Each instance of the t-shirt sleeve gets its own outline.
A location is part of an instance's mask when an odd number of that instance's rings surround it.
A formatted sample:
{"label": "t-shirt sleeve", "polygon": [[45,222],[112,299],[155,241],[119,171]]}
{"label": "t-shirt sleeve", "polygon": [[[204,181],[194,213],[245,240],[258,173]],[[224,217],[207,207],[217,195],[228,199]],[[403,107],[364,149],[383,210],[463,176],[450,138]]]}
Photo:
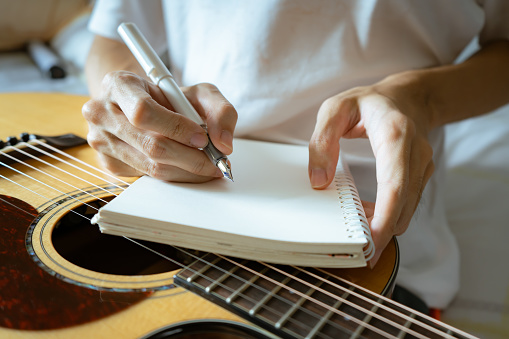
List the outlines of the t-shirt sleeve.
{"label": "t-shirt sleeve", "polygon": [[132,22],[136,24],[140,30],[145,36],[156,52],[160,54],[165,51],[167,47],[164,21],[162,9],[161,1],[157,0],[137,1],[139,0],[97,0],[94,6],[88,26],[89,30],[93,33],[110,39],[121,40],[117,32],[117,27],[123,22]]}
{"label": "t-shirt sleeve", "polygon": [[479,41],[481,45],[497,40],[509,40],[509,0],[483,0],[481,4],[484,10],[485,16],[485,24],[479,36]]}

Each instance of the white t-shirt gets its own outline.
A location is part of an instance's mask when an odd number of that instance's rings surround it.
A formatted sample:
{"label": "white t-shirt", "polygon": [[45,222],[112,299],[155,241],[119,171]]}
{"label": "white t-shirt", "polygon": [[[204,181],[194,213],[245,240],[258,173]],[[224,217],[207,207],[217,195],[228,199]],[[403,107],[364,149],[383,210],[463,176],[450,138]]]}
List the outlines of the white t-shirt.
{"label": "white t-shirt", "polygon": [[[287,0],[278,1],[258,0],[186,1],[142,1],[98,0],[89,25],[93,33],[118,40],[116,28],[123,21],[135,22],[159,54],[168,50],[170,70],[181,85],[191,85],[203,82],[214,83],[239,112],[235,135],[282,142],[307,144],[314,129],[318,108],[325,99],[356,86],[373,84],[388,75],[402,71],[453,63],[470,41],[479,34],[481,43],[497,39],[509,39],[509,1],[499,0],[437,0],[415,1],[383,0],[329,1]],[[437,128],[430,135],[436,170],[429,182],[407,232],[398,238],[401,252],[401,264],[398,276],[398,283],[417,293],[432,307],[444,308],[456,293],[459,283],[459,254],[454,238],[448,228],[442,194],[445,167],[442,160],[443,128]],[[349,162],[362,199],[375,201],[376,187],[374,159],[368,140],[341,140],[341,147]]]}

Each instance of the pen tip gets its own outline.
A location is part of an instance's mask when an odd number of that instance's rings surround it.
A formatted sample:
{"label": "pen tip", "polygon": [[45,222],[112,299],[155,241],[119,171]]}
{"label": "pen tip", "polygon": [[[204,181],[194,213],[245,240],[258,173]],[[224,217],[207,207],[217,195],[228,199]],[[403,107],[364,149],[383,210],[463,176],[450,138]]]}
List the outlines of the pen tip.
{"label": "pen tip", "polygon": [[229,163],[228,163],[223,159],[221,159],[217,164],[218,168],[220,169],[223,174],[223,176],[230,180],[230,181],[234,182],[233,177]]}
{"label": "pen tip", "polygon": [[224,176],[231,181],[234,182],[233,177],[231,172],[232,171],[228,169],[228,171],[223,172]]}

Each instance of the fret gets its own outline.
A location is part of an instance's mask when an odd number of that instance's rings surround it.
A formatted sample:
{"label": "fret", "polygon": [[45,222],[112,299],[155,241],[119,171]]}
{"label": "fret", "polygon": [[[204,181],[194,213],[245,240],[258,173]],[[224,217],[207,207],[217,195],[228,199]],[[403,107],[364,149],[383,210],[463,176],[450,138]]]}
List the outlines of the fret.
{"label": "fret", "polygon": [[[359,338],[361,334],[366,328],[364,325],[359,325],[353,334],[352,333],[351,339],[355,339]],[[380,304],[384,301],[382,299],[378,299],[377,302],[378,304],[373,305],[373,307],[369,310],[374,313],[379,309],[378,303],[379,304]],[[363,320],[362,320],[364,324],[369,324],[373,317],[371,314],[366,314],[366,315]]]}
{"label": "fret", "polygon": [[[199,269],[194,271],[186,280],[188,281],[186,282],[191,282],[195,279],[204,275],[202,274],[205,273],[208,269],[212,267],[217,263],[219,262],[220,258],[218,257],[208,264],[205,265]],[[194,264],[199,262],[199,260],[197,260]]]}
{"label": "fret", "polygon": [[[290,309],[276,322],[275,327],[279,329],[288,319],[291,316],[301,307],[304,302],[308,300],[309,299],[301,295],[301,297],[298,301],[294,303]],[[315,287],[310,287],[306,293],[304,295],[308,297],[316,291]],[[319,287],[323,284],[323,281],[319,281],[316,285],[316,287]]]}
{"label": "fret", "polygon": [[260,270],[260,275],[257,275],[253,275],[249,280],[244,282],[239,288],[232,292],[233,293],[224,300],[229,304],[243,292],[248,288],[252,286],[254,282],[259,279],[260,276],[265,274],[268,269],[266,266],[261,272]]}
{"label": "fret", "polygon": [[[206,293],[210,293],[214,288],[220,284],[227,278],[233,275],[240,267],[241,266],[233,266],[230,270],[226,272],[221,276],[213,281],[212,282],[210,285],[205,288]],[[246,261],[242,262],[245,263],[245,262]]]}
{"label": "fret", "polygon": [[194,262],[175,276],[175,283],[203,296],[208,299],[270,331],[285,338],[379,338],[383,337],[408,339],[413,338],[472,338],[461,332],[439,324],[425,316],[411,311],[378,296],[359,290],[353,285],[349,285],[347,290],[340,290],[336,284],[327,284],[331,277],[323,277],[327,280],[311,279],[309,273],[304,277],[299,277],[300,270],[292,272],[280,266],[265,266],[261,263],[251,262],[236,263],[228,259],[215,256],[210,258],[211,263],[207,264],[209,260],[205,257]]}
{"label": "fret", "polygon": [[[287,284],[293,277],[291,276],[287,276],[287,277],[283,279],[279,285],[275,285],[273,289],[262,298],[254,307],[249,310],[249,314],[253,316],[262,306],[266,304],[269,299],[273,297],[281,290],[282,286]],[[295,276],[299,273],[296,271],[291,275]],[[268,271],[268,266],[267,269]]]}
{"label": "fret", "polygon": [[[325,314],[320,320],[308,334],[305,338],[305,339],[309,339],[315,337],[327,322],[329,322],[331,317],[336,314],[333,310],[328,310]],[[337,301],[333,304],[332,308],[334,309],[338,309],[346,298],[350,295],[350,293],[346,291],[345,291]],[[348,290],[353,291],[354,290],[354,286],[350,286]]]}
{"label": "fret", "polygon": [[[405,329],[406,329],[409,329],[412,324],[412,321],[408,319],[404,325],[404,327],[406,328],[401,330],[397,337],[399,339],[401,339],[405,337],[408,332]],[[415,319],[416,316],[415,313],[411,313],[409,317],[413,319]]]}

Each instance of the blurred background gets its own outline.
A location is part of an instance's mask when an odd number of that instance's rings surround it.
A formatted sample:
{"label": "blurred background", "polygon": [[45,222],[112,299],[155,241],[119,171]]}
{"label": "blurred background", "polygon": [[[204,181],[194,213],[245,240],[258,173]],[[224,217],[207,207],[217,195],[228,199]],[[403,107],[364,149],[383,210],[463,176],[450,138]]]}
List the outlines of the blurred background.
{"label": "blurred background", "polygon": [[[88,51],[92,42],[93,35],[87,31],[87,24],[92,6],[91,0],[24,0],[16,1],[0,0],[0,92],[62,92],[87,95],[86,83],[82,73]],[[42,59],[42,63],[55,63],[53,56],[57,56],[61,68],[65,71],[65,76],[52,79],[49,70],[41,70],[41,66],[36,64],[37,58]],[[54,76],[62,75],[54,72]]]}
{"label": "blurred background", "polygon": [[[447,126],[446,151],[448,177],[446,203],[450,225],[458,240],[462,255],[461,288],[455,300],[442,314],[444,321],[484,338],[509,338],[509,332],[509,239],[509,106],[487,115]],[[92,6],[91,0],[0,0],[0,93],[11,92],[57,92],[82,95],[88,95],[83,69],[93,37],[86,29]],[[463,59],[476,50],[477,45],[474,40],[459,59]],[[8,117],[7,112],[0,112],[0,122]]]}

